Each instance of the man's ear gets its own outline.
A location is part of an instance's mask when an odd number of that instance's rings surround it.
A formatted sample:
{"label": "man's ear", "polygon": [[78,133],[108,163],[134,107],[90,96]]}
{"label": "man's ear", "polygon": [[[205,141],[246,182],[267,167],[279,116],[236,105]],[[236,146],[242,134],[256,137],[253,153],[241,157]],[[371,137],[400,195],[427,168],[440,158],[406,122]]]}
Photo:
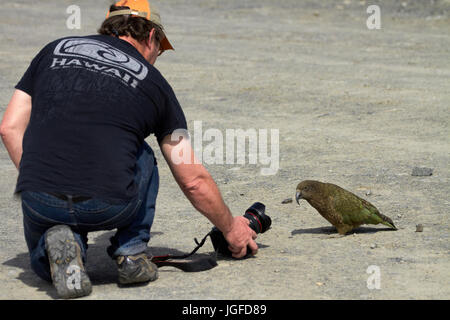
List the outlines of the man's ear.
{"label": "man's ear", "polygon": [[150,31],[148,39],[148,44],[150,45],[152,41],[156,39],[156,31],[154,28]]}

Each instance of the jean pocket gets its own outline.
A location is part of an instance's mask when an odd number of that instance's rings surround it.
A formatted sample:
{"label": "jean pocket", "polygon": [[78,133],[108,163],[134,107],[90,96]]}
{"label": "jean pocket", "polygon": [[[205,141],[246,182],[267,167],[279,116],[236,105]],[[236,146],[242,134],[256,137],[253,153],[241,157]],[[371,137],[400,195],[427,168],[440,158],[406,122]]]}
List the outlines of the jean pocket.
{"label": "jean pocket", "polygon": [[94,230],[107,230],[120,227],[133,216],[134,216],[138,208],[140,207],[141,201],[136,199],[125,205],[110,205],[108,208],[101,212],[97,211],[96,214],[92,214],[92,212],[79,210],[75,210],[77,225]]}
{"label": "jean pocket", "polygon": [[98,199],[93,198],[95,199],[91,199],[78,203],[74,203],[73,205],[73,209],[83,214],[99,214],[103,213],[108,210],[114,205],[111,205],[111,204]]}
{"label": "jean pocket", "polygon": [[67,207],[67,202],[63,200],[56,198],[56,197],[44,192],[24,191],[23,191],[21,197],[22,195],[22,199],[28,199],[32,202],[38,202],[41,204],[48,206],[59,208],[63,208]]}
{"label": "jean pocket", "polygon": [[24,199],[22,197],[22,210],[26,220],[34,224],[42,227],[46,227],[58,224],[70,224],[70,219],[65,211],[65,209],[52,207],[45,207],[45,205]]}

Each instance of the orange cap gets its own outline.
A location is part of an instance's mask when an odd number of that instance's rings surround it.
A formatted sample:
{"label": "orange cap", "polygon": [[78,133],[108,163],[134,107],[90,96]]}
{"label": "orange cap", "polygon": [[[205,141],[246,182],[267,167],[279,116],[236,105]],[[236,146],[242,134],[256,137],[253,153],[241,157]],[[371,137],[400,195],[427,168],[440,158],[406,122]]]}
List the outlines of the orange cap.
{"label": "orange cap", "polygon": [[[163,29],[161,21],[160,15],[157,9],[146,0],[121,0],[114,4],[117,6],[126,6],[130,8],[130,9],[117,10],[112,12],[108,12],[106,18],[119,15],[132,15],[142,17],[158,25]],[[163,30],[163,38],[161,41],[161,49],[165,51],[166,50],[174,50],[173,46],[170,43]]]}

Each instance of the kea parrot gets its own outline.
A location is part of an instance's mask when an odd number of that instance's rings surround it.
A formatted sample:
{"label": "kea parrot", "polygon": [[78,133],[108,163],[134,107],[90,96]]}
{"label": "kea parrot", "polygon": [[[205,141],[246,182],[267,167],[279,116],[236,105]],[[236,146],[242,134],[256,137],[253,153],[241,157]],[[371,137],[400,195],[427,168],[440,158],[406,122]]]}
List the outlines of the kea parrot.
{"label": "kea parrot", "polygon": [[377,208],[367,201],[344,189],[334,184],[310,180],[306,180],[299,183],[296,190],[296,198],[298,205],[300,199],[304,199],[313,207],[329,222],[336,228],[339,234],[344,235],[353,229],[358,227],[363,224],[383,224],[395,230],[397,230],[390,218],[380,213]]}

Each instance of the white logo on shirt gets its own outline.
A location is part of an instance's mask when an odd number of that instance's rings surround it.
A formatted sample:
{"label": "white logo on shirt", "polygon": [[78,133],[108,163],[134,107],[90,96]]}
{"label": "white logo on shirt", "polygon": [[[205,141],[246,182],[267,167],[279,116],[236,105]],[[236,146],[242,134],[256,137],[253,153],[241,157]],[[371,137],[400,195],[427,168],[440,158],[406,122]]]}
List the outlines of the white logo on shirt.
{"label": "white logo on shirt", "polygon": [[[138,83],[137,80],[143,80],[148,75],[148,68],[142,63],[136,59],[120,50],[106,43],[91,39],[81,38],[69,38],[61,41],[56,47],[54,51],[54,56],[61,56],[66,58],[61,58],[55,57],[50,68],[67,67],[83,67],[90,70],[104,73],[118,77],[128,83],[133,87],[136,87]],[[136,78],[136,80],[130,77]]]}

